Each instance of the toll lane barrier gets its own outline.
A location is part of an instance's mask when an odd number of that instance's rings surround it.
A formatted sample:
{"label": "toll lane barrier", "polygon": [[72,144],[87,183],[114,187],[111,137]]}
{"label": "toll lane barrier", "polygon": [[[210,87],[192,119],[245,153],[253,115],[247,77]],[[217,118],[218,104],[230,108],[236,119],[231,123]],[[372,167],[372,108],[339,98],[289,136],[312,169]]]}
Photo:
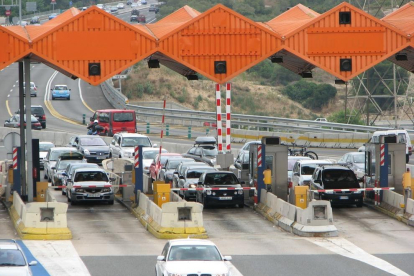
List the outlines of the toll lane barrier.
{"label": "toll lane barrier", "polygon": [[287,231],[300,236],[311,237],[333,237],[338,235],[337,229],[333,224],[333,217],[330,202],[326,201],[312,201],[306,209],[302,209],[291,204],[279,198],[275,195],[263,189],[261,192],[261,202],[254,208],[260,213],[275,224]]}
{"label": "toll lane barrier", "polygon": [[407,200],[406,208],[404,216],[405,219],[407,219],[407,224],[411,226],[414,226],[414,200],[409,198]]}
{"label": "toll lane barrier", "polygon": [[380,206],[393,214],[400,217],[403,216],[404,212],[404,196],[393,191],[388,190],[384,190],[383,193],[382,202],[381,200]]}
{"label": "toll lane barrier", "polygon": [[143,193],[140,193],[139,200],[139,206],[133,209],[134,214],[140,221],[143,226],[156,237],[162,239],[187,238],[187,237],[198,238],[208,238],[206,231],[203,225],[203,214],[202,216],[203,207],[200,203],[192,202],[188,202],[184,200],[177,202],[168,202],[163,204],[161,208],[157,205]]}
{"label": "toll lane barrier", "polygon": [[58,203],[48,189],[46,197],[49,201],[45,202],[33,202],[25,204],[22,200],[17,192],[13,192],[13,205],[8,210],[14,225],[21,239],[36,240],[67,240],[72,238],[72,234],[67,225],[67,211],[68,205],[65,203]]}

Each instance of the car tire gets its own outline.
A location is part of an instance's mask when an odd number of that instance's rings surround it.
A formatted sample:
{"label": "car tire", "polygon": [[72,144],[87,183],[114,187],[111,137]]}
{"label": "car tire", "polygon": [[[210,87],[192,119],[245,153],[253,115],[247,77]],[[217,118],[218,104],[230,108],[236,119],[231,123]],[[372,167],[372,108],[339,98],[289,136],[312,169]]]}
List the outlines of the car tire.
{"label": "car tire", "polygon": [[52,96],[52,100],[55,100],[54,96],[53,98]]}
{"label": "car tire", "polygon": [[62,188],[61,193],[62,195],[66,195],[66,193]]}
{"label": "car tire", "polygon": [[358,208],[362,208],[363,206],[363,202],[361,198],[361,201],[356,204],[356,205]]}
{"label": "car tire", "polygon": [[410,163],[409,162],[409,156],[410,155],[406,154],[406,164]]}
{"label": "car tire", "polygon": [[45,129],[46,127],[46,123],[44,123],[43,125],[42,123],[42,128]]}
{"label": "car tire", "polygon": [[72,200],[71,202],[70,202],[72,206],[76,205],[76,202]]}
{"label": "car tire", "polygon": [[70,100],[70,97],[68,97],[67,100]]}
{"label": "car tire", "polygon": [[71,202],[71,199],[69,198],[69,194],[67,194],[67,202]]}
{"label": "car tire", "polygon": [[244,208],[244,203],[240,204],[238,204],[238,208]]}

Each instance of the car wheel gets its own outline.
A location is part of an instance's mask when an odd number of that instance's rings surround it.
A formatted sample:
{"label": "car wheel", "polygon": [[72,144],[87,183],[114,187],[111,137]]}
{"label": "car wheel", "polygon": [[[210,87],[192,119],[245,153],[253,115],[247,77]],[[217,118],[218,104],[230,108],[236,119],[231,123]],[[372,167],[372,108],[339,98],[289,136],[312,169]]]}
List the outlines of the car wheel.
{"label": "car wheel", "polygon": [[119,158],[122,158],[122,156],[123,155],[119,154]]}
{"label": "car wheel", "polygon": [[69,192],[67,195],[67,202],[71,202],[71,199],[69,197]]}
{"label": "car wheel", "polygon": [[43,125],[42,123],[42,128],[45,129],[46,127],[46,123],[44,123]]}
{"label": "car wheel", "polygon": [[240,204],[238,204],[238,208],[244,208],[244,203]]}
{"label": "car wheel", "polygon": [[53,98],[52,96],[52,100],[55,100],[54,96]]}
{"label": "car wheel", "polygon": [[73,206],[77,204],[76,203],[75,201],[71,201],[71,205]]}
{"label": "car wheel", "polygon": [[112,158],[112,153],[110,151],[109,158]]}
{"label": "car wheel", "polygon": [[406,164],[409,163],[409,156],[410,155],[406,154]]}
{"label": "car wheel", "polygon": [[66,193],[63,189],[63,187],[61,193],[62,195],[66,195]]}

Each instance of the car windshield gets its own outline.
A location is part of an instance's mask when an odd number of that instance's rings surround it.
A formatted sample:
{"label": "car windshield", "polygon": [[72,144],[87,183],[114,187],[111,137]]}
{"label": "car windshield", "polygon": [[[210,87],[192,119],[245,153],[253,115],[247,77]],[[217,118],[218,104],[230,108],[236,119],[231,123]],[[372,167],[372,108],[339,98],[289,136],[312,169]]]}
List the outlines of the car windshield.
{"label": "car windshield", "polygon": [[187,178],[198,178],[196,179],[200,178],[200,177],[204,172],[209,171],[213,171],[216,169],[212,168],[207,168],[201,169],[201,168],[199,169],[192,169],[187,171]]}
{"label": "car windshield", "polygon": [[234,174],[230,173],[219,173],[213,174],[215,173],[210,173],[205,176],[205,184],[210,185],[230,185],[239,184],[239,182],[237,178]]}
{"label": "car windshield", "polygon": [[106,173],[99,171],[86,171],[84,172],[77,172],[74,179],[75,182],[96,181],[94,182],[108,182],[108,177]]}
{"label": "car windshield", "polygon": [[31,110],[32,114],[36,114],[43,115],[44,113],[44,111],[42,107],[32,107]]}
{"label": "car windshield", "polygon": [[182,157],[181,155],[177,156],[171,156],[161,155],[160,162],[162,166],[164,166],[168,159],[178,158]]}
{"label": "car windshield", "polygon": [[[143,159],[155,159],[155,157],[158,153],[159,155],[159,149],[155,150],[147,151],[143,152]],[[162,150],[162,152],[166,153],[168,151],[166,150]]]}
{"label": "car windshield", "polygon": [[360,188],[360,186],[353,171],[351,170],[345,170],[341,169],[335,170],[336,169],[333,169],[329,170],[324,170],[322,174],[322,179],[324,184],[324,188],[327,189],[343,189]]}
{"label": "car windshield", "polygon": [[64,170],[66,169],[68,164],[73,163],[80,163],[83,161],[81,160],[67,160],[63,161],[60,161],[58,166],[57,169],[58,170]]}
{"label": "car windshield", "polygon": [[39,144],[39,151],[42,152],[47,152],[49,149],[54,147],[54,145],[52,144]]}
{"label": "car windshield", "polygon": [[62,153],[71,152],[66,150],[62,150],[60,151],[55,151],[51,152],[49,159],[49,161],[57,161],[59,157]]}
{"label": "car windshield", "polygon": [[319,164],[305,164],[307,165],[302,165],[301,168],[301,175],[312,175],[314,171],[318,165]]}
{"label": "car windshield", "polygon": [[181,245],[177,246],[172,246],[169,252],[168,261],[221,261],[222,259],[220,254],[218,250],[215,246],[211,245]]}
{"label": "car windshield", "polygon": [[170,160],[167,165],[166,168],[168,170],[176,169],[182,161],[180,160]]}
{"label": "car windshield", "polygon": [[16,249],[0,249],[0,267],[3,266],[25,266],[26,262],[22,253],[22,252]]}
{"label": "car windshield", "polygon": [[365,154],[357,154],[359,155],[355,155],[353,156],[354,160],[354,163],[365,163]]}
{"label": "car windshield", "polygon": [[98,165],[96,164],[87,163],[83,163],[81,164],[76,164],[72,165],[70,169],[69,170],[69,174],[72,174],[75,170],[79,168],[92,167],[97,167],[98,169]]}
{"label": "car windshield", "polygon": [[203,147],[203,152],[204,156],[216,157],[218,155],[218,151],[216,147],[212,146],[210,147]]}
{"label": "car windshield", "polygon": [[141,145],[142,146],[147,147],[151,147],[151,145],[150,141],[148,137],[124,137],[122,140],[121,146],[124,147],[133,147]]}
{"label": "car windshield", "polygon": [[123,112],[119,113],[113,113],[113,120],[116,122],[133,122],[134,120],[134,113],[132,112]]}
{"label": "car windshield", "polygon": [[85,146],[106,146],[106,144],[104,140],[102,138],[98,137],[83,137],[85,138],[80,138],[80,145]]}

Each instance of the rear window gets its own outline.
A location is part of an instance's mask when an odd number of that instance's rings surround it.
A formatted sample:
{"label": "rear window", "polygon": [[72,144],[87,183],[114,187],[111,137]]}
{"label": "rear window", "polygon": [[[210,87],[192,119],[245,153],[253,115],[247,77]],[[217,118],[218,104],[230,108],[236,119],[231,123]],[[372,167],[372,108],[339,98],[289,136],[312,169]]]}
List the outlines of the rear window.
{"label": "rear window", "polygon": [[302,165],[301,168],[301,175],[312,175],[315,169],[318,165],[316,164],[305,164],[307,165]]}
{"label": "rear window", "polygon": [[108,177],[106,173],[99,171],[87,171],[85,172],[80,172],[76,173],[74,181],[77,182],[92,181],[96,181],[109,182]]}
{"label": "rear window", "polygon": [[327,189],[343,189],[360,188],[360,186],[353,171],[351,170],[337,170],[333,169],[331,170],[324,170],[322,174],[322,179],[324,184],[324,188]]}
{"label": "rear window", "polygon": [[132,122],[134,121],[134,117],[132,112],[124,112],[120,113],[113,113],[113,121],[116,122]]}
{"label": "rear window", "polygon": [[227,173],[229,174],[219,173],[215,174],[211,173],[212,174],[207,174],[205,178],[205,184],[210,185],[230,185],[239,184],[239,182],[236,176],[233,174]]}
{"label": "rear window", "polygon": [[31,107],[31,113],[34,114],[39,114],[43,115],[44,113],[44,111],[42,107]]}

